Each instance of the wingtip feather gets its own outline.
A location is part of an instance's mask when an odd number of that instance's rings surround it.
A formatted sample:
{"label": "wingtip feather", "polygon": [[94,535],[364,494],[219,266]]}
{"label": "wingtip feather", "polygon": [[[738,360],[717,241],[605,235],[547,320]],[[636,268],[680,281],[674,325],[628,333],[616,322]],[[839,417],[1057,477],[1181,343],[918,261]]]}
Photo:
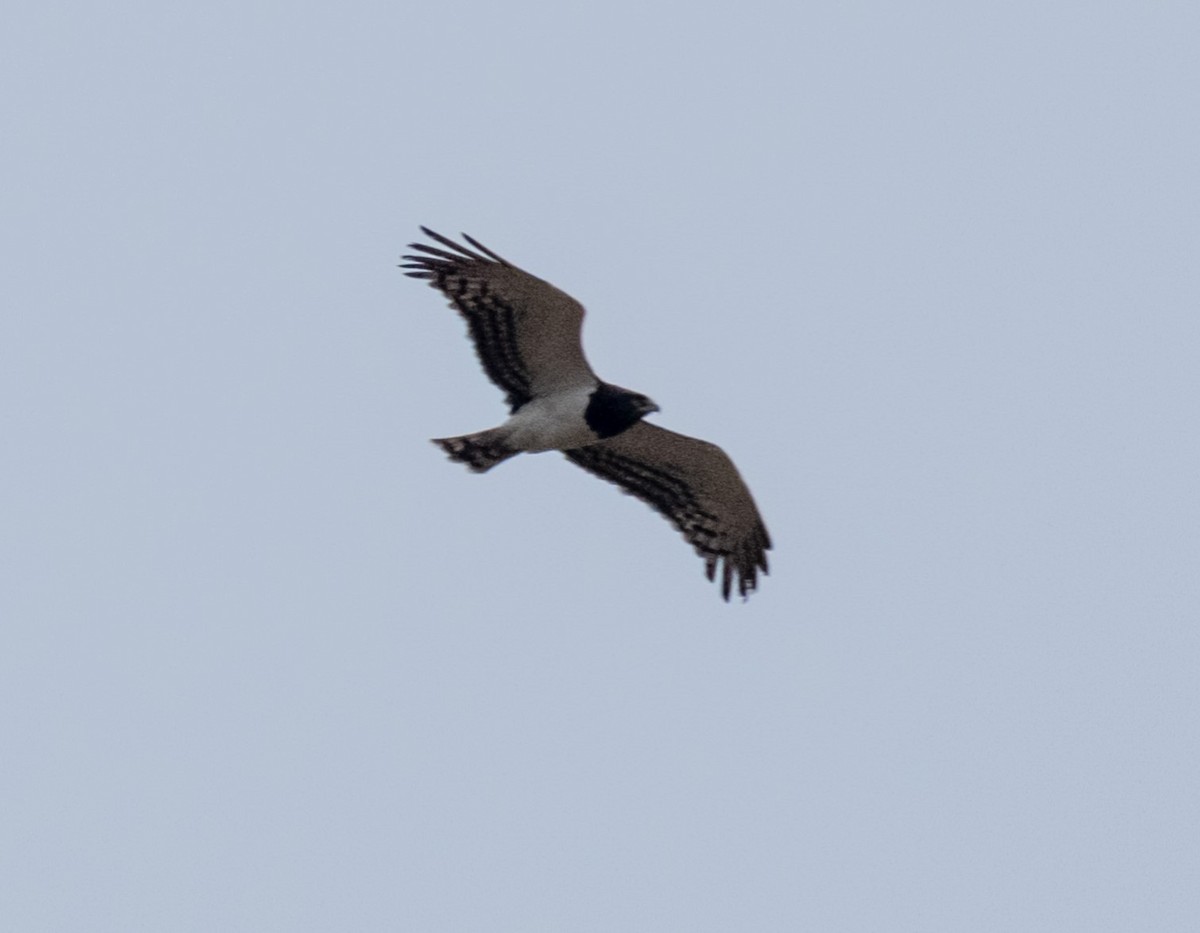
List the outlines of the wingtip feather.
{"label": "wingtip feather", "polygon": [[454,261],[460,261],[465,258],[480,262],[488,262],[487,258],[474,252],[453,240],[426,227],[422,226],[420,229],[433,240],[454,251],[454,254],[447,254],[426,245],[412,244],[414,248],[444,256]]}
{"label": "wingtip feather", "polygon": [[493,260],[505,266],[509,266],[508,261],[469,235],[464,232],[460,234],[467,242]]}

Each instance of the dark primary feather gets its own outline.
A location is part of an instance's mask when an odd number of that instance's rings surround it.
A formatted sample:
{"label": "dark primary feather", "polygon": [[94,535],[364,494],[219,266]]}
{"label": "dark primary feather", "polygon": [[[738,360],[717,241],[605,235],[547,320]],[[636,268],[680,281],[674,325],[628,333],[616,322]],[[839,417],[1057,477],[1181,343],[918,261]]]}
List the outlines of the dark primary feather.
{"label": "dark primary feather", "polygon": [[431,286],[441,291],[465,319],[483,369],[490,379],[505,392],[512,412],[536,396],[596,379],[585,359],[579,337],[584,313],[581,304],[555,287],[517,267],[469,236],[462,235],[474,250],[422,226],[422,231],[441,247],[420,243],[410,244],[419,253],[406,255],[402,267],[410,277],[428,280]]}
{"label": "dark primary feather", "polygon": [[768,572],[766,551],[771,547],[770,537],[747,488],[729,457],[718,446],[642,422],[607,440],[586,447],[564,451],[567,457],[578,465],[648,503],[672,522],[705,561],[706,575],[712,581],[720,565],[722,596],[728,601],[735,577],[739,595],[745,597],[756,588],[758,571]]}
{"label": "dark primary feather", "polygon": [[[414,243],[403,265],[407,275],[424,280],[444,294],[465,319],[485,373],[505,392],[513,412],[535,397],[584,386],[595,387],[586,414],[588,422],[603,435],[610,429],[620,432],[588,447],[562,451],[574,463],[648,503],[672,522],[704,560],[707,579],[714,580],[720,568],[722,596],[728,601],[736,579],[737,592],[744,597],[756,589],[759,570],[766,574],[770,538],[752,498],[731,460],[717,446],[640,421],[625,430],[619,404],[641,396],[600,383],[586,361],[579,338],[585,310],[578,302],[550,284],[518,268],[466,234],[466,247],[422,226],[422,230],[436,245]],[[477,436],[438,440],[453,456]],[[484,461],[475,456],[474,468],[484,468]]]}

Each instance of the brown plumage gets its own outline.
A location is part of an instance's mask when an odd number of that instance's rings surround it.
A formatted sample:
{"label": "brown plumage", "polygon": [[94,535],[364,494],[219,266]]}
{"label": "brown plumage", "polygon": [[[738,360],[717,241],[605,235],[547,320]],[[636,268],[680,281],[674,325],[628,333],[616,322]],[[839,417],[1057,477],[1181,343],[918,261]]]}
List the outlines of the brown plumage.
{"label": "brown plumage", "polygon": [[423,227],[422,231],[440,246],[410,244],[418,254],[404,256],[406,275],[423,279],[444,294],[465,319],[485,374],[505,392],[512,416],[505,424],[482,432],[434,441],[452,458],[481,473],[518,453],[557,449],[576,464],[641,499],[665,516],[704,559],[707,578],[712,581],[720,568],[722,596],[728,601],[734,588],[744,598],[756,589],[760,569],[765,575],[770,538],[749,491],[729,457],[716,445],[647,423],[641,419],[659,408],[643,395],[601,381],[588,364],[580,342],[584,307],[561,290],[517,267],[465,234],[469,248]]}
{"label": "brown plumage", "polygon": [[426,235],[454,252],[415,242],[409,246],[425,255],[403,257],[408,276],[430,280],[430,284],[444,294],[465,319],[485,374],[505,392],[512,411],[536,396],[552,394],[559,389],[598,379],[584,357],[580,337],[585,310],[579,302],[545,281],[513,265],[467,235],[463,236],[478,252],[468,249],[423,226]]}
{"label": "brown plumage", "polygon": [[766,550],[771,547],[769,535],[748,489],[730,458],[718,446],[643,421],[614,437],[583,448],[563,451],[566,456],[578,465],[648,503],[670,521],[705,561],[707,578],[713,580],[720,562],[722,595],[728,600],[735,575],[739,594],[745,597],[757,587],[757,571],[768,572]]}

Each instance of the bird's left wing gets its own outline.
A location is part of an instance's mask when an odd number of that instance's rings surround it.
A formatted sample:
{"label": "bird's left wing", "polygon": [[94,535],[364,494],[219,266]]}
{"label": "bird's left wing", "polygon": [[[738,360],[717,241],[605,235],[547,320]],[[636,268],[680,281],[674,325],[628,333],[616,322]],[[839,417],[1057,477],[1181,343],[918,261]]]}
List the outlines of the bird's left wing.
{"label": "bird's left wing", "polygon": [[403,256],[406,275],[426,280],[445,295],[466,321],[480,361],[488,377],[504,391],[513,412],[534,397],[597,381],[584,355],[580,339],[584,307],[560,289],[513,265],[469,236],[463,235],[473,250],[422,226],[421,230],[441,247],[420,243],[409,244],[421,254]]}
{"label": "bird's left wing", "polygon": [[766,551],[771,547],[769,535],[748,489],[730,458],[716,445],[661,428],[643,421],[614,437],[586,447],[563,451],[566,456],[578,465],[648,503],[667,518],[704,559],[708,580],[713,580],[720,562],[722,573],[722,594],[727,601],[736,575],[738,593],[745,597],[756,588],[758,571],[768,572]]}

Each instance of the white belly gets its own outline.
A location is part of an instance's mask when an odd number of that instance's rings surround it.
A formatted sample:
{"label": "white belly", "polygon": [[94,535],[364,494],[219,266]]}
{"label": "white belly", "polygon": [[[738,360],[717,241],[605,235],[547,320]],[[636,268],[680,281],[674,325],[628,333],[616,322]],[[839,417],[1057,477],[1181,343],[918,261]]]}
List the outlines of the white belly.
{"label": "white belly", "polygon": [[532,400],[515,413],[504,426],[508,431],[506,439],[510,446],[529,452],[576,448],[596,442],[597,437],[587,426],[583,416],[594,386],[587,386],[546,397]]}

